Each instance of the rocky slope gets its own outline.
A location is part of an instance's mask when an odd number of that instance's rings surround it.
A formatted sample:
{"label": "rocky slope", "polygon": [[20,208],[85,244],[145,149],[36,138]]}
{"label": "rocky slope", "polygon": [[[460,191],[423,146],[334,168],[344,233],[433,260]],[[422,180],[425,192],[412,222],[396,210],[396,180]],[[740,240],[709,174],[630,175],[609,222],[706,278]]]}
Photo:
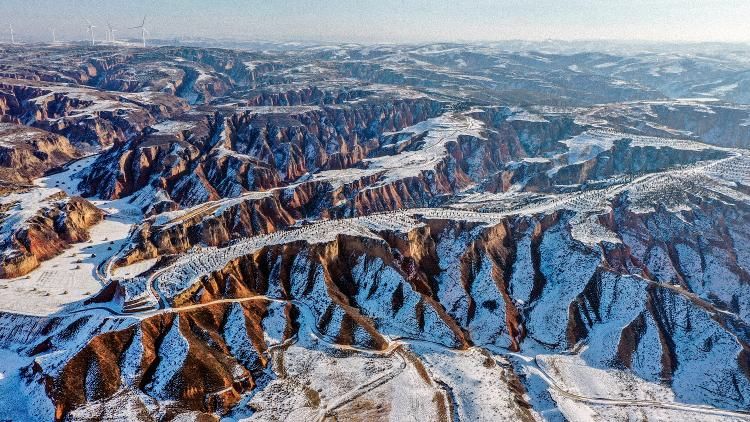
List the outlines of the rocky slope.
{"label": "rocky slope", "polygon": [[152,93],[126,94],[117,94],[81,87],[14,79],[1,79],[0,84],[0,115],[5,120],[13,120],[65,136],[75,145],[83,149],[110,145],[115,142],[124,141],[139,133],[148,126],[171,115],[180,113],[186,110],[185,104],[180,100],[167,94]]}
{"label": "rocky slope", "polygon": [[66,138],[44,131],[17,124],[0,123],[0,138],[2,142],[0,146],[0,179],[6,182],[24,184],[29,184],[33,179],[43,176],[47,171],[63,165],[74,159],[79,157],[79,153]]}
{"label": "rocky slope", "polygon": [[2,262],[0,262],[0,278],[15,278],[26,274],[36,268],[40,262],[51,258],[63,252],[70,243],[75,243],[89,240],[87,229],[100,221],[103,216],[102,211],[81,197],[68,198],[65,193],[55,189],[43,189],[33,188],[29,191],[7,195],[1,199],[2,216],[0,232],[3,238],[2,251]]}
{"label": "rocky slope", "polygon": [[181,120],[167,121],[153,127],[151,134],[122,145],[102,155],[82,184],[83,192],[111,198],[126,196],[147,186],[163,189],[170,199],[185,207],[224,197],[235,197],[244,192],[270,189],[295,180],[307,173],[353,166],[377,146],[378,137],[385,131],[395,131],[438,114],[441,105],[428,99],[381,104],[377,103],[357,105],[339,108],[260,109],[224,116],[220,113],[202,116],[186,116]]}
{"label": "rocky slope", "polygon": [[[312,178],[308,173],[287,185],[283,177],[278,178],[278,186],[261,193],[246,193],[239,187],[233,191],[217,189],[216,194],[203,200],[226,196],[230,198],[200,204],[175,213],[151,217],[138,230],[138,240],[133,243],[133,249],[124,254],[122,263],[153,257],[159,254],[181,252],[199,243],[211,246],[221,246],[233,239],[250,235],[268,233],[294,225],[296,221],[311,219],[362,215],[410,207],[435,205],[500,171],[504,163],[527,154],[521,139],[528,145],[533,145],[533,138],[550,136],[549,143],[580,130],[570,119],[539,123],[518,121],[498,123],[499,133],[491,126],[486,131],[480,119],[491,119],[482,112],[471,116],[456,114],[426,120],[397,132],[388,132],[373,139],[367,144],[373,149],[358,161],[339,169],[327,170],[327,162]],[[237,175],[244,179],[243,171],[229,170],[221,173],[209,172],[208,181],[219,180],[221,186],[236,182]],[[230,160],[233,156],[230,149],[221,145],[223,156]],[[83,180],[105,181],[96,173]],[[178,208],[177,204],[171,204],[170,209]]]}
{"label": "rocky slope", "polygon": [[680,136],[691,135],[704,142],[719,146],[747,148],[750,144],[750,125],[747,124],[750,117],[750,110],[747,106],[713,101],[684,100],[675,102],[651,102],[604,106],[592,111],[589,116],[606,119],[619,125],[620,129],[635,133],[656,136]]}

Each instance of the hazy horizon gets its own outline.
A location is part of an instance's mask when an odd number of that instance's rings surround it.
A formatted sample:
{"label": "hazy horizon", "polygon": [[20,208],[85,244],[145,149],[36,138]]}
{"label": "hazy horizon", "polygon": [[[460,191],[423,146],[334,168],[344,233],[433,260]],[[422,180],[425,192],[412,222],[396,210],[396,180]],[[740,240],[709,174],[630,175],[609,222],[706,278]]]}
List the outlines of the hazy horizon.
{"label": "hazy horizon", "polygon": [[603,40],[681,42],[750,42],[750,32],[745,21],[750,14],[750,2],[731,0],[680,1],[674,0],[621,0],[601,1],[579,0],[562,1],[542,0],[531,3],[516,0],[472,1],[381,0],[375,3],[358,0],[321,2],[306,0],[287,0],[283,4],[257,1],[220,0],[209,3],[193,0],[150,2],[139,0],[127,2],[80,0],[38,0],[34,1],[6,0],[0,4],[2,40],[10,39],[8,24],[13,24],[17,40],[42,41],[50,39],[53,27],[61,41],[86,39],[86,18],[94,22],[97,39],[103,39],[108,19],[117,30],[116,36],[121,39],[139,37],[139,31],[127,28],[139,25],[144,15],[148,15],[147,26],[152,38],[195,37],[279,41],[305,40],[323,42],[399,43],[445,41],[558,40]]}

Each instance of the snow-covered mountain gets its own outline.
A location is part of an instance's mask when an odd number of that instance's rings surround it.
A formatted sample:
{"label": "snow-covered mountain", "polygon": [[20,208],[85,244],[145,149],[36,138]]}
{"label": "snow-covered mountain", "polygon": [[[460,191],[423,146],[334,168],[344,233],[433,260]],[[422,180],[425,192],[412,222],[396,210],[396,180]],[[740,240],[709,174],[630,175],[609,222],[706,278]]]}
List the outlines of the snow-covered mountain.
{"label": "snow-covered mountain", "polygon": [[126,48],[40,45],[0,47],[0,193],[0,420],[334,420],[750,420],[750,105],[750,56],[729,46],[712,53],[690,49],[676,53],[518,46],[445,44],[368,46],[305,45],[251,51],[195,47]]}

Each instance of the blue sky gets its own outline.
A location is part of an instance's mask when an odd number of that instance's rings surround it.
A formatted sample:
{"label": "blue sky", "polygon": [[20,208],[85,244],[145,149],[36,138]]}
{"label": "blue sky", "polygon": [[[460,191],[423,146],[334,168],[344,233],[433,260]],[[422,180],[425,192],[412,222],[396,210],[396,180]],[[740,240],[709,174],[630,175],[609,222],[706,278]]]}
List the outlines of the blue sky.
{"label": "blue sky", "polygon": [[[149,15],[148,26],[154,36],[164,37],[179,36],[228,37],[248,39],[374,42],[471,41],[514,39],[608,39],[674,41],[750,41],[750,0],[474,0],[380,0],[374,1],[352,0],[264,0],[208,0],[0,0],[0,39],[8,38],[7,24],[12,22],[19,38],[48,39],[51,28],[56,28],[59,38],[80,39],[85,35],[85,17],[97,24],[100,39],[108,17],[116,27],[124,28],[137,25],[144,14]],[[117,36],[136,37],[137,31],[122,29]]]}

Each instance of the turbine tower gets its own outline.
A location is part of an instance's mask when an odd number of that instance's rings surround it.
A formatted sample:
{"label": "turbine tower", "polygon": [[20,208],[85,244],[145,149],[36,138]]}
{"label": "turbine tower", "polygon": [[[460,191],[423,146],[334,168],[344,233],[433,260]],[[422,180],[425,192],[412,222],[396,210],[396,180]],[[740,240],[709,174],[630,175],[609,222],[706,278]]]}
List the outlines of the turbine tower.
{"label": "turbine tower", "polygon": [[141,29],[141,33],[142,37],[143,47],[146,47],[146,36],[149,32],[148,31],[145,27],[146,20],[146,16],[144,16],[143,20],[140,26],[133,27],[128,29]]}
{"label": "turbine tower", "polygon": [[55,44],[57,43],[56,34],[56,29],[53,28],[51,31],[52,35],[52,39],[54,45]]}
{"label": "turbine tower", "polygon": [[11,39],[11,44],[15,44],[14,33],[14,29],[12,25],[13,24],[9,24],[9,28]]}
{"label": "turbine tower", "polygon": [[93,47],[95,45],[95,41],[94,28],[97,28],[87,19],[85,19],[87,23],[87,33],[90,33],[91,35],[91,41]]}
{"label": "turbine tower", "polygon": [[108,41],[112,43],[115,43],[115,38],[114,34],[117,30],[114,28],[112,26],[109,21],[107,21],[108,33]]}

